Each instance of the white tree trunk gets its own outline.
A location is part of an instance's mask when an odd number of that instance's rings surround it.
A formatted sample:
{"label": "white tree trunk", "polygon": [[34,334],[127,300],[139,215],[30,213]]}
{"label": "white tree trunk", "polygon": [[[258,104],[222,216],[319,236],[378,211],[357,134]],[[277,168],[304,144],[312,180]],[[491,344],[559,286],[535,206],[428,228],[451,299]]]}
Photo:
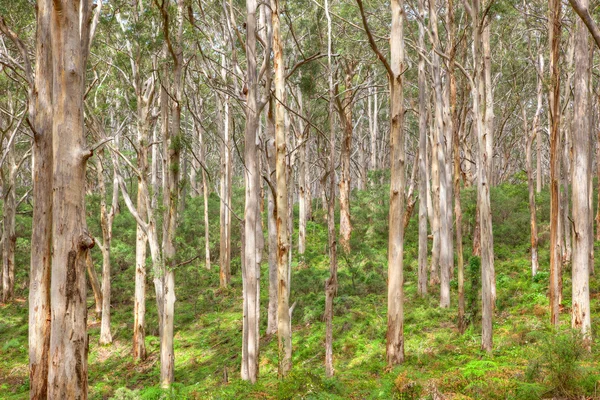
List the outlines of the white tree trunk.
{"label": "white tree trunk", "polygon": [[[573,159],[572,181],[573,226],[574,230],[572,276],[572,303],[571,322],[573,329],[579,329],[591,346],[591,322],[589,292],[590,254],[591,250],[589,237],[593,235],[592,220],[592,211],[588,204],[591,188],[589,184],[591,173],[591,161],[590,152],[591,144],[589,90],[589,80],[590,58],[588,54],[589,45],[588,32],[582,21],[578,19],[576,23],[575,56],[575,78],[572,128],[573,136],[571,152]],[[589,0],[579,0],[586,8]]]}

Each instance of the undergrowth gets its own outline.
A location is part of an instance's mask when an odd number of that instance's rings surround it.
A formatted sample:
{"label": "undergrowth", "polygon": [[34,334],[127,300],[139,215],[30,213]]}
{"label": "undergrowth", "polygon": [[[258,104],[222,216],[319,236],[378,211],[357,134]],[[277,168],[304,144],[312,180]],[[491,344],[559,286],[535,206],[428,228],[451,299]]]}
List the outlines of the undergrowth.
{"label": "undergrowth", "polygon": [[[115,220],[112,259],[112,327],[114,343],[108,346],[98,346],[99,326],[93,313],[91,289],[88,294],[90,313],[89,393],[91,399],[413,399],[457,398],[486,399],[600,398],[599,351],[594,344],[591,353],[582,350],[581,338],[567,330],[555,331],[549,326],[548,287],[548,243],[541,243],[539,274],[530,278],[527,189],[525,185],[503,185],[492,189],[492,209],[494,214],[497,296],[494,320],[494,350],[490,355],[480,350],[480,261],[470,255],[476,195],[472,189],[463,190],[467,330],[461,335],[457,328],[457,292],[456,273],[452,282],[452,304],[450,309],[438,309],[439,290],[430,286],[428,295],[421,299],[416,290],[418,264],[416,208],[405,238],[405,363],[388,369],[385,358],[388,207],[389,186],[378,184],[352,195],[352,251],[339,258],[339,290],[334,302],[334,378],[324,377],[324,282],[328,275],[327,229],[320,201],[313,202],[313,220],[307,224],[306,252],[301,258],[293,248],[291,302],[298,302],[292,317],[293,341],[293,368],[288,378],[277,380],[277,337],[261,336],[260,379],[254,386],[240,379],[242,312],[239,248],[239,225],[233,223],[232,286],[220,290],[218,273],[219,229],[219,197],[211,195],[209,205],[212,269],[208,270],[198,261],[179,267],[176,272],[175,351],[175,385],[168,391],[159,388],[159,344],[152,276],[148,274],[146,343],[149,355],[145,361],[134,364],[131,358],[135,229],[135,220],[124,210]],[[24,204],[18,218],[17,301],[0,306],[0,399],[24,399],[28,397],[27,358],[27,274],[31,218]],[[177,236],[178,262],[197,256],[204,260],[203,199],[188,199]],[[600,287],[594,275],[590,284],[593,333],[600,332]],[[261,332],[265,330],[268,298],[267,257],[263,257],[261,295]],[[568,266],[565,270],[561,327],[570,326],[570,283]],[[88,221],[91,231],[99,236],[98,199],[91,197],[88,203]],[[540,207],[540,233],[548,227],[547,191],[539,195]],[[242,216],[243,189],[235,188],[233,211]],[[102,256],[95,250],[93,258],[99,271]],[[383,174],[370,176],[373,181],[389,179]],[[291,242],[297,246],[297,228]]]}

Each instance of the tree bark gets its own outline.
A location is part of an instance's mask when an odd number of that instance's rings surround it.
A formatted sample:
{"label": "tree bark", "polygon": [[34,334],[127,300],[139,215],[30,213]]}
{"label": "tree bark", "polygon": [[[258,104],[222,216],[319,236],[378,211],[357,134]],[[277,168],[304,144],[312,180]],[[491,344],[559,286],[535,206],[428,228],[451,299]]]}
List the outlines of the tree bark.
{"label": "tree bark", "polygon": [[343,123],[343,139],[341,143],[341,151],[340,156],[341,172],[339,184],[340,222],[340,243],[345,253],[350,253],[350,240],[352,231],[352,227],[350,215],[350,196],[351,184],[350,161],[352,145],[353,123],[352,111],[354,103],[354,91],[352,83],[352,79],[354,74],[354,67],[352,62],[348,61],[345,67],[345,88],[344,100],[340,101],[339,96],[336,96],[340,118]]}
{"label": "tree bark", "polygon": [[51,26],[52,0],[37,0],[36,57],[34,88],[29,93],[30,118],[33,126],[32,166],[33,182],[33,220],[36,221],[32,229],[29,295],[29,316],[28,320],[30,399],[47,399],[48,385],[51,308],[50,303],[50,285],[52,237],[52,206],[53,126],[52,104],[53,98],[53,67]]}
{"label": "tree bark", "polygon": [[291,336],[291,322],[289,312],[289,268],[288,259],[289,253],[288,222],[288,174],[285,117],[285,106],[286,102],[285,89],[285,70],[282,39],[280,29],[280,6],[278,0],[271,0],[273,39],[273,62],[275,74],[274,78],[275,88],[275,137],[276,159],[276,191],[277,197],[276,206],[277,252],[278,312],[277,310],[278,330],[279,360],[278,375],[281,378],[287,375],[291,368],[292,347]]}
{"label": "tree bark", "polygon": [[[419,178],[419,216],[418,279],[418,293],[422,296],[427,295],[428,239],[427,208],[427,132],[428,100],[425,64],[425,60],[423,55],[419,53],[418,70],[419,110],[419,151],[418,156]],[[425,16],[425,5],[424,0],[419,0],[418,6],[421,18],[419,21],[419,33],[418,44],[420,48],[425,48],[425,30],[423,23]]]}
{"label": "tree bark", "polygon": [[[532,148],[533,142],[539,136],[540,126],[540,121],[542,109],[543,93],[543,83],[542,79],[544,67],[544,62],[543,55],[539,54],[539,59],[537,93],[537,105],[531,131],[527,138],[526,155],[526,163],[528,182],[528,193],[530,213],[531,247],[531,268],[532,276],[536,275],[539,269],[538,248],[538,237],[537,224],[536,205],[534,179],[532,163]],[[526,116],[524,113],[524,122]]]}
{"label": "tree bark", "polygon": [[391,56],[388,74],[390,85],[390,149],[391,175],[389,225],[388,264],[388,308],[386,349],[388,366],[404,362],[403,307],[404,296],[403,283],[404,227],[402,221],[404,210],[405,164],[404,121],[403,92],[404,50],[403,21],[404,15],[403,0],[391,0],[392,21],[390,37]]}
{"label": "tree bark", "polygon": [[[232,141],[230,133],[230,128],[231,118],[229,106],[229,96],[225,94],[223,101],[223,109],[222,124],[223,140],[221,146],[221,176],[220,195],[221,199],[220,208],[220,286],[225,287],[229,286],[231,278],[230,266],[231,254],[231,190],[232,170],[231,147]],[[222,79],[226,79],[226,71],[225,58],[223,55],[221,73]]]}
{"label": "tree bark", "polygon": [[[164,2],[161,10],[166,46],[173,62],[171,94],[174,98],[170,106],[170,125],[164,109],[169,107],[169,102],[160,100],[163,114],[163,151],[164,176],[163,181],[163,233],[162,237],[163,263],[163,270],[160,276],[163,292],[162,303],[158,306],[162,307],[162,330],[160,350],[160,383],[163,388],[169,388],[174,380],[174,339],[173,335],[174,323],[174,305],[176,300],[175,291],[174,275],[176,250],[175,243],[175,235],[178,223],[179,183],[179,172],[181,168],[181,155],[183,139],[181,131],[181,108],[183,97],[183,51],[182,46],[184,0],[177,0],[176,30],[173,46],[171,42],[169,28],[169,17]],[[165,65],[165,78],[168,76]],[[166,96],[161,95],[166,101]]]}
{"label": "tree bark", "polygon": [[329,267],[329,277],[325,283],[325,313],[324,317],[326,324],[325,351],[325,368],[327,377],[333,377],[335,370],[333,364],[333,301],[338,289],[337,274],[337,242],[336,238],[334,210],[335,206],[335,144],[334,109],[334,98],[335,94],[333,80],[332,47],[332,23],[329,11],[329,1],[325,0],[325,9],[327,21],[328,37],[328,72],[329,94],[329,162],[328,166],[329,190],[329,196],[327,204],[328,243],[330,260]]}
{"label": "tree bark", "polygon": [[559,276],[561,268],[561,263],[559,215],[560,206],[559,201],[560,151],[560,85],[559,54],[561,27],[561,2],[557,0],[550,0],[549,5],[550,14],[549,23],[550,49],[551,55],[550,60],[551,82],[549,97],[550,125],[550,141],[551,145],[550,154],[550,175],[551,194],[550,211],[550,294],[551,324],[557,327],[559,323]]}
{"label": "tree bark", "polygon": [[247,90],[245,141],[244,159],[245,163],[245,201],[244,224],[244,266],[243,270],[244,292],[244,300],[243,353],[247,353],[247,357],[242,359],[242,379],[255,383],[258,376],[259,362],[259,339],[258,335],[259,317],[258,309],[259,295],[259,281],[257,259],[257,218],[259,206],[259,190],[258,149],[257,136],[259,109],[258,98],[258,86],[256,48],[256,0],[249,0],[246,2],[247,14],[246,24]]}
{"label": "tree bark", "polygon": [[16,242],[15,221],[17,204],[16,193],[16,176],[18,168],[15,155],[15,140],[12,140],[6,150],[7,158],[7,172],[3,176],[2,182],[3,190],[3,218],[2,247],[2,299],[3,304],[11,301],[14,295],[15,273],[15,254]]}
{"label": "tree bark", "polygon": [[[572,126],[573,138],[571,152],[573,157],[572,184],[573,224],[574,232],[572,272],[572,306],[571,319],[572,329],[579,329],[590,347],[591,343],[591,323],[589,289],[590,257],[591,250],[589,237],[593,235],[592,218],[592,211],[588,204],[591,188],[589,184],[591,173],[591,159],[590,155],[591,139],[590,123],[589,118],[590,112],[589,75],[590,63],[588,37],[588,33],[582,21],[577,20],[575,31],[575,68],[573,114]],[[580,0],[581,4],[587,8],[588,0]]]}
{"label": "tree bark", "polygon": [[94,245],[94,241],[87,231],[85,208],[85,174],[87,160],[92,152],[86,149],[84,133],[83,100],[85,85],[85,69],[88,48],[90,11],[88,2],[74,3],[62,0],[54,0],[51,16],[51,26],[53,85],[52,107],[53,113],[52,135],[53,139],[52,178],[52,243],[50,344],[48,382],[48,398],[87,398],[87,364],[88,344],[85,270],[87,253]]}
{"label": "tree bark", "polygon": [[110,310],[111,304],[111,288],[110,284],[111,280],[111,266],[110,259],[112,236],[112,226],[115,215],[117,211],[119,194],[118,189],[117,170],[113,172],[112,202],[110,210],[107,210],[106,197],[106,190],[104,174],[103,159],[99,154],[99,159],[97,163],[97,173],[101,199],[100,204],[102,239],[101,250],[103,258],[102,279],[102,316],[99,343],[104,344],[112,343],[112,336],[110,326],[111,314]]}
{"label": "tree bark", "polygon": [[91,256],[91,252],[88,252],[88,257],[87,255],[86,261],[87,273],[90,280],[90,285],[92,289],[95,301],[95,311],[97,319],[101,319],[102,315],[102,306],[103,302],[102,295],[102,290],[95,267],[92,260]]}
{"label": "tree bark", "polygon": [[[307,147],[310,132],[309,125],[305,126],[303,120],[299,118],[299,129],[301,136],[298,138],[301,142],[298,149],[299,155],[298,184],[298,196],[299,218],[298,241],[298,252],[301,257],[304,253],[306,248],[306,228],[308,217],[308,211],[310,200],[308,186],[310,182],[307,176],[308,172],[306,157]],[[297,93],[300,114],[303,115],[303,101],[302,90],[298,90],[298,95]]]}
{"label": "tree bark", "polygon": [[[450,304],[450,273],[453,265],[451,225],[452,221],[450,212],[448,208],[449,202],[448,189],[449,187],[446,156],[446,147],[444,141],[446,134],[444,127],[450,125],[445,120],[443,111],[446,107],[443,92],[440,62],[440,56],[434,51],[432,55],[432,73],[434,82],[435,102],[435,125],[433,145],[434,153],[432,165],[437,164],[437,173],[439,178],[437,195],[435,200],[439,208],[439,262],[440,284],[440,307],[448,308]],[[440,49],[437,25],[436,0],[429,0],[429,8],[430,24],[433,35],[434,48]]]}

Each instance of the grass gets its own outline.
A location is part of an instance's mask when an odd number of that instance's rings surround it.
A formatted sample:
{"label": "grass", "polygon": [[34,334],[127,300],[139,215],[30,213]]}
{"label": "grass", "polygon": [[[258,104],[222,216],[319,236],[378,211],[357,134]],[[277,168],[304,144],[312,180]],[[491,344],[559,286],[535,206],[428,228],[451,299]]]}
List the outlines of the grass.
{"label": "grass", "polygon": [[[471,279],[478,269],[466,263],[466,291],[474,301],[467,302],[470,325],[462,336],[457,329],[457,283],[452,280],[452,303],[449,309],[437,308],[439,294],[434,287],[424,299],[416,293],[416,220],[410,223],[406,239],[405,274],[405,364],[388,369],[385,359],[386,309],[386,258],[387,228],[385,187],[376,187],[368,191],[353,193],[353,251],[339,260],[339,289],[334,305],[334,378],[326,378],[324,367],[324,282],[328,273],[328,260],[325,249],[327,238],[323,213],[315,207],[314,222],[309,223],[306,255],[300,260],[294,248],[291,302],[298,301],[293,316],[293,370],[285,380],[277,380],[277,337],[261,337],[260,376],[258,383],[253,385],[240,380],[241,316],[242,299],[239,260],[234,260],[234,273],[230,289],[219,289],[218,266],[209,271],[201,264],[189,264],[176,271],[177,296],[175,326],[175,385],[167,393],[157,386],[159,370],[156,309],[150,275],[147,288],[147,346],[149,357],[143,362],[134,365],[131,357],[133,277],[131,254],[134,244],[134,223],[127,214],[120,215],[115,223],[115,246],[119,249],[113,259],[112,345],[98,346],[99,326],[90,308],[89,395],[93,399],[430,399],[438,395],[456,399],[519,399],[600,397],[600,353],[596,345],[590,354],[575,351],[581,342],[565,328],[570,325],[570,268],[565,268],[561,323],[565,329],[556,333],[549,325],[547,248],[542,249],[540,275],[531,279],[526,245],[528,232],[510,232],[503,224],[515,224],[515,219],[529,217],[519,212],[523,204],[512,201],[507,206],[516,211],[499,213],[496,266],[497,298],[494,319],[494,351],[490,354],[480,351],[479,299],[477,279]],[[18,275],[17,301],[0,305],[0,399],[28,399],[26,273]],[[186,229],[178,233],[184,258],[191,254],[203,232],[201,223],[188,221],[201,213],[198,203],[191,199],[182,224]],[[596,277],[592,277],[590,285],[593,331],[600,332],[600,286]],[[265,256],[262,268],[261,305],[262,333],[266,327],[266,310],[268,299],[267,265]],[[217,227],[212,227],[214,257],[218,248],[218,218],[212,218]],[[495,211],[501,208],[506,197],[496,193]],[[515,185],[508,190],[519,195],[523,188]],[[218,215],[218,203],[212,202],[213,217]],[[466,192],[466,211],[472,193]],[[556,379],[566,373],[570,376],[565,380]],[[91,307],[93,300],[90,290],[88,301]],[[89,227],[96,229],[93,219]]]}

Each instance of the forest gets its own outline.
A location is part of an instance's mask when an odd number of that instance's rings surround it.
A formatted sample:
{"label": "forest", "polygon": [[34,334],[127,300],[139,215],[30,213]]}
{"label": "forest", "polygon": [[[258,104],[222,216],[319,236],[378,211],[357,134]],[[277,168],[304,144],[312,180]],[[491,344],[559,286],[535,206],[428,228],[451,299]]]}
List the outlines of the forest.
{"label": "forest", "polygon": [[600,350],[595,336],[600,330],[600,284],[595,273],[600,242],[600,2],[581,0],[0,0],[0,399],[600,399]]}

